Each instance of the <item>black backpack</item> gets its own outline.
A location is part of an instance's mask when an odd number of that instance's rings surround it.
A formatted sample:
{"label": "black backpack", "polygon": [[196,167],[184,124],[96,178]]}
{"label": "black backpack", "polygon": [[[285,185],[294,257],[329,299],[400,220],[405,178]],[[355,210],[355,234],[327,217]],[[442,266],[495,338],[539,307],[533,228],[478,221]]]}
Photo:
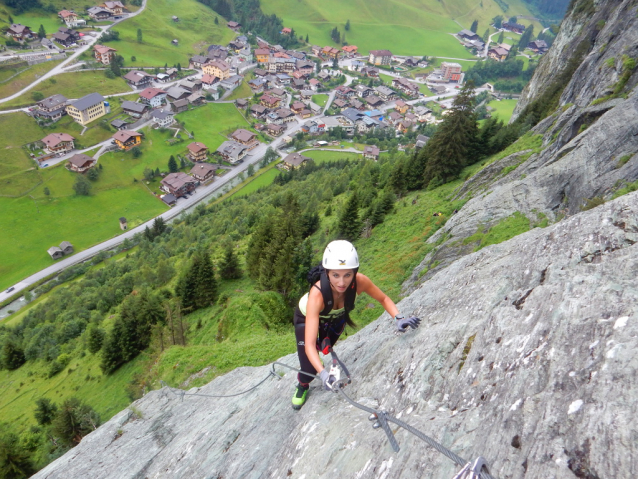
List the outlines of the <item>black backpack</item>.
{"label": "black backpack", "polygon": [[[327,315],[333,308],[333,298],[332,291],[328,277],[325,269],[321,264],[312,268],[307,275],[307,279],[311,286],[310,287],[314,286],[318,280],[320,283],[320,289],[324,304],[324,308],[320,313],[320,315]],[[357,294],[356,275],[358,268],[354,268],[355,276],[352,282],[346,291],[344,302],[344,306],[346,313],[348,313],[353,310]]]}

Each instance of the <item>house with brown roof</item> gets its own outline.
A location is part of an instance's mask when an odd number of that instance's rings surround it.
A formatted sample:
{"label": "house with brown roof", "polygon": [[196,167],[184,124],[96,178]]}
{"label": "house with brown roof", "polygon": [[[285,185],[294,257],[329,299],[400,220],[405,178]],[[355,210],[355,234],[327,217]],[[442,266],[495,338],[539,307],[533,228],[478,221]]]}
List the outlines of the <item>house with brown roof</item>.
{"label": "house with brown roof", "polygon": [[299,153],[295,152],[288,155],[283,159],[282,168],[287,170],[291,170],[296,169],[302,166],[307,161],[312,159],[304,156]]}
{"label": "house with brown roof", "polygon": [[126,100],[121,105],[123,112],[130,116],[134,118],[141,118],[149,110],[149,106],[147,104],[134,102]]}
{"label": "house with brown roof", "polygon": [[397,100],[395,103],[395,110],[402,114],[404,114],[408,111],[409,107],[407,103],[402,100]]}
{"label": "house with brown roof", "polygon": [[347,45],[343,47],[342,48],[342,49],[345,53],[350,54],[356,54],[358,50],[358,47],[355,45]]}
{"label": "house with brown roof", "polygon": [[294,112],[298,114],[300,112],[307,107],[306,106],[306,105],[300,101],[294,101],[290,109]]}
{"label": "house with brown roof", "polygon": [[52,121],[56,121],[66,114],[66,108],[68,101],[66,97],[60,94],[56,94],[37,102],[38,109],[34,112],[34,116],[47,119]]}
{"label": "house with brown roof", "polygon": [[45,151],[49,153],[56,153],[61,154],[66,153],[70,151],[74,148],[74,137],[66,133],[51,133],[41,140],[44,145]]}
{"label": "house with brown roof", "polygon": [[177,197],[183,196],[195,190],[197,184],[197,180],[182,172],[168,174],[165,178],[161,180],[160,187],[162,190]]}
{"label": "house with brown roof", "polygon": [[166,101],[167,92],[163,90],[154,87],[150,87],[145,89],[139,94],[141,102],[149,105],[154,108],[159,107],[165,103]]}
{"label": "house with brown roof", "polygon": [[368,159],[377,160],[378,160],[380,152],[380,151],[378,147],[374,145],[366,145],[364,148],[363,153],[363,157]]}
{"label": "house with brown roof", "polygon": [[58,32],[54,33],[51,38],[55,41],[61,45],[65,47],[70,47],[74,44],[81,41],[79,33],[73,30],[66,27],[60,27]]}
{"label": "house with brown roof", "polygon": [[195,163],[200,162],[205,162],[208,158],[208,147],[204,144],[200,142],[191,142],[187,147],[188,151],[187,155],[190,160]]}
{"label": "house with brown roof", "polygon": [[488,51],[488,57],[497,61],[503,61],[507,58],[508,54],[508,51],[500,47],[496,47],[494,48],[490,48]]}
{"label": "house with brown roof", "polygon": [[260,104],[268,108],[275,108],[279,105],[281,101],[280,99],[270,95],[270,94],[265,93],[260,99]]}
{"label": "house with brown roof", "polygon": [[233,21],[229,21],[227,24],[228,28],[236,32],[241,28],[241,24],[240,24],[237,22]]}
{"label": "house with brown roof", "polygon": [[87,12],[92,19],[98,21],[106,20],[110,18],[112,14],[110,11],[105,8],[96,6],[94,7],[87,8]]}
{"label": "house with brown roof", "polygon": [[189,104],[188,99],[184,98],[184,99],[177,100],[172,103],[172,108],[175,113],[179,113],[188,110],[188,106]]}
{"label": "house with brown roof", "polygon": [[208,163],[196,163],[190,171],[191,176],[201,182],[207,181],[208,179],[213,178],[215,173],[216,169],[215,165]]}
{"label": "house with brown roof", "polygon": [[267,114],[268,110],[267,108],[260,104],[251,105],[251,106],[249,110],[251,115],[256,118],[261,118],[266,114]]}
{"label": "house with brown roof", "polygon": [[278,137],[279,136],[285,131],[285,127],[281,125],[274,123],[268,123],[266,126],[266,132],[272,136]]}
{"label": "house with brown roof", "polygon": [[113,140],[118,147],[123,150],[128,150],[140,144],[142,139],[142,134],[138,132],[130,130],[120,130],[112,136]]}
{"label": "house with brown roof", "polygon": [[232,164],[236,164],[240,162],[246,155],[249,149],[246,145],[241,144],[234,141],[224,141],[216,151],[222,158]]}
{"label": "house with brown roof", "polygon": [[207,90],[211,88],[217,83],[221,80],[217,77],[213,75],[208,74],[204,74],[201,80],[203,89]]}
{"label": "house with brown roof", "polygon": [[81,173],[83,173],[95,165],[98,162],[91,157],[85,154],[77,153],[67,160],[66,168],[71,171]]}
{"label": "house with brown roof", "polygon": [[231,76],[231,71],[230,67],[227,62],[221,61],[212,61],[201,66],[203,73],[218,77],[218,78],[223,81]]}
{"label": "house with brown roof", "polygon": [[149,87],[154,79],[154,76],[147,73],[143,71],[139,71],[131,70],[123,77],[131,87],[138,89],[146,88]]}
{"label": "house with brown roof", "polygon": [[113,14],[114,15],[121,15],[124,11],[125,8],[123,4],[119,1],[107,1],[97,6],[107,10]]}
{"label": "house with brown roof", "polygon": [[29,27],[18,23],[19,24],[11,24],[7,30],[6,35],[10,37],[15,41],[22,42],[34,38],[34,34]]}
{"label": "house with brown roof", "polygon": [[392,85],[400,91],[411,97],[418,97],[420,92],[418,87],[415,83],[411,82],[404,78],[394,78],[392,81]]}
{"label": "house with brown roof", "polygon": [[378,107],[383,105],[383,100],[382,100],[378,97],[375,95],[370,95],[366,97],[365,97],[364,101],[370,106],[373,108],[378,108]]}
{"label": "house with brown roof", "polygon": [[327,58],[334,59],[338,59],[341,52],[338,48],[335,48],[330,46],[326,46],[321,50],[321,55]]}
{"label": "house with brown roof", "polygon": [[229,137],[230,139],[239,143],[247,146],[249,150],[251,150],[260,144],[258,143],[256,134],[247,130],[243,129],[236,129]]}
{"label": "house with brown roof", "polygon": [[58,13],[58,17],[68,25],[75,22],[78,18],[78,14],[72,11],[67,10],[63,10],[59,12]]}
{"label": "house with brown roof", "polygon": [[107,46],[101,45],[94,45],[93,47],[94,55],[95,59],[99,62],[105,64],[103,65],[108,65],[112,62],[116,55],[116,49]]}
{"label": "house with brown roof", "polygon": [[391,51],[387,50],[370,50],[369,55],[368,62],[373,65],[391,65],[392,55]]}

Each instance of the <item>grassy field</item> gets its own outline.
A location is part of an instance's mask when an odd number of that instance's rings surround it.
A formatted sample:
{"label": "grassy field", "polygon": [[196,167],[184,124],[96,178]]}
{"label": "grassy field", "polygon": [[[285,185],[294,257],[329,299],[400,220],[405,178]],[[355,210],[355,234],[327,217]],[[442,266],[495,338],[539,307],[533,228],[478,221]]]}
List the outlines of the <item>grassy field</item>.
{"label": "grassy field", "polygon": [[[148,2],[146,9],[139,15],[118,25],[115,29],[120,32],[120,40],[108,43],[124,57],[126,65],[145,66],[171,66],[178,63],[186,67],[190,56],[206,51],[209,44],[226,44],[236,35],[226,25],[224,19],[220,17],[219,25],[214,25],[215,11],[194,0],[153,0]],[[143,40],[141,44],[137,43],[137,29],[142,29]],[[171,20],[173,15],[179,16],[180,21],[176,23]],[[179,41],[178,47],[170,43],[175,38]],[[136,57],[136,63],[130,63],[131,55]]]}
{"label": "grassy field", "polygon": [[46,33],[50,38],[50,35],[58,31],[59,27],[65,26],[57,16],[58,15],[40,10],[32,10],[19,15],[12,15],[14,23],[19,23],[30,27],[34,32],[38,32],[40,25],[43,25]]}
{"label": "grassy field", "polygon": [[244,98],[251,98],[253,95],[253,93],[246,81],[242,81],[242,83],[232,92],[230,96],[225,99],[229,101]]}
{"label": "grassy field", "polygon": [[210,151],[214,151],[227,139],[226,135],[233,132],[236,128],[242,128],[254,131],[250,128],[250,124],[246,121],[233,104],[225,103],[208,103],[207,105],[179,114],[178,119],[185,124],[187,131],[195,131],[195,140],[203,143],[208,147]]}
{"label": "grassy field", "polygon": [[79,72],[64,73],[44,81],[28,92],[8,102],[0,104],[0,109],[11,109],[28,106],[35,103],[31,96],[34,91],[40,92],[46,97],[58,93],[70,98],[79,98],[90,93],[97,92],[103,95],[107,95],[126,92],[131,90],[124,79],[120,77],[109,79],[100,71],[77,71]]}
{"label": "grassy field", "polygon": [[362,158],[361,154],[354,153],[350,152],[330,151],[314,150],[303,152],[303,155],[313,159],[318,164],[329,161],[342,160],[342,159],[353,160],[361,159]]}
{"label": "grassy field", "polygon": [[0,85],[0,98],[4,98],[14,94],[26,87],[39,77],[48,72],[63,61],[61,60],[57,60],[34,65],[22,71],[18,75]]}
{"label": "grassy field", "polygon": [[512,115],[514,109],[517,103],[517,99],[512,99],[508,100],[494,100],[489,103],[489,107],[493,109],[491,113],[493,117],[497,116],[506,124],[508,123]]}
{"label": "grassy field", "polygon": [[325,94],[316,94],[311,97],[313,103],[317,104],[318,106],[323,107],[326,105],[329,96]]}
{"label": "grassy field", "polygon": [[[0,222],[3,226],[3,234],[0,239],[0,288],[5,288],[25,277],[54,263],[45,250],[63,241],[70,241],[77,252],[121,233],[117,219],[122,216],[127,218],[131,227],[149,219],[166,210],[166,206],[158,199],[152,196],[145,187],[138,183],[100,190],[100,183],[110,184],[109,179],[112,174],[105,165],[103,177],[97,182],[92,196],[75,196],[71,188],[75,176],[60,164],[41,174],[42,182],[31,195],[18,198],[0,198]],[[51,193],[48,198],[43,192],[46,185]]]}
{"label": "grassy field", "polygon": [[[330,38],[330,31],[336,26],[349,44],[359,45],[359,51],[364,54],[371,49],[390,49],[394,54],[440,56],[446,57],[467,58],[472,56],[450,34],[469,27],[474,19],[479,20],[479,34],[482,35],[493,17],[504,13],[494,0],[475,1],[469,0],[456,0],[449,3],[431,0],[377,0],[373,1],[357,0],[346,2],[335,0],[316,2],[308,0],[299,0],[293,9],[286,0],[264,0],[261,5],[265,13],[282,16],[285,26],[292,27],[302,36],[308,34],[310,43],[318,45],[335,45]],[[510,8],[506,15],[530,15],[529,11],[520,0],[508,2]],[[349,18],[351,27],[347,33],[344,26]]]}
{"label": "grassy field", "polygon": [[280,173],[280,170],[276,168],[272,168],[255,178],[240,189],[234,195],[241,196],[246,196],[254,192],[263,187],[271,184],[276,176]]}

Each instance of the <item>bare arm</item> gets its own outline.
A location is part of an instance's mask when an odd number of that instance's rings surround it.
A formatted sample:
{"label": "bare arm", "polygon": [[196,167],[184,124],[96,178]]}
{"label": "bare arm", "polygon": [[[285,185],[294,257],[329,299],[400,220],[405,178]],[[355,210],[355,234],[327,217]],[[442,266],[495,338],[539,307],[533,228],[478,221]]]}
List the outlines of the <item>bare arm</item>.
{"label": "bare arm", "polygon": [[357,273],[357,294],[366,293],[381,304],[391,317],[394,318],[399,312],[394,302],[384,293],[366,276],[360,273]]}
{"label": "bare arm", "polygon": [[320,291],[316,288],[311,288],[306,308],[305,337],[305,351],[308,358],[318,374],[325,368],[320,358],[316,347],[316,343],[318,335],[319,323],[319,314],[324,307],[323,298]]}

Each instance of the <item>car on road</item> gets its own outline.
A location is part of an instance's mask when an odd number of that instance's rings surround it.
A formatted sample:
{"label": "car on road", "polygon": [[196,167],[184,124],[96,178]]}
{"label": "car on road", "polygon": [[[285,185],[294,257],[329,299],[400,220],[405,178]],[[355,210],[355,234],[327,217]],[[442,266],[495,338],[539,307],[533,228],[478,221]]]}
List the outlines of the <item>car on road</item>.
{"label": "car on road", "polygon": [[50,164],[45,164],[41,167],[48,167],[49,165]]}
{"label": "car on road", "polygon": [[15,288],[16,287],[13,286],[9,287],[6,291],[6,293],[9,293],[15,290]]}

